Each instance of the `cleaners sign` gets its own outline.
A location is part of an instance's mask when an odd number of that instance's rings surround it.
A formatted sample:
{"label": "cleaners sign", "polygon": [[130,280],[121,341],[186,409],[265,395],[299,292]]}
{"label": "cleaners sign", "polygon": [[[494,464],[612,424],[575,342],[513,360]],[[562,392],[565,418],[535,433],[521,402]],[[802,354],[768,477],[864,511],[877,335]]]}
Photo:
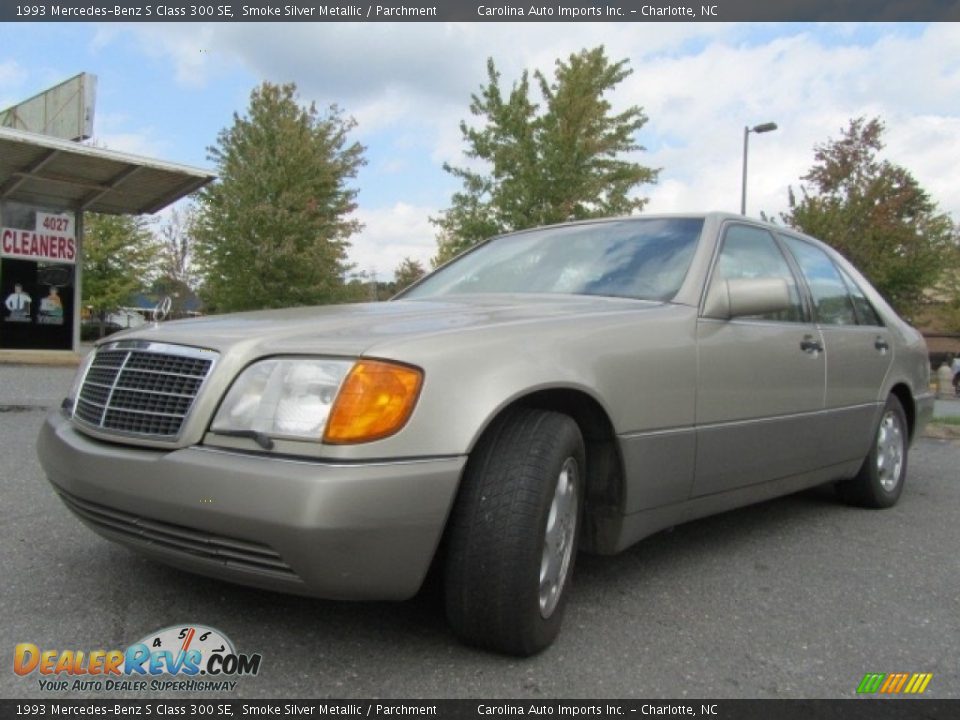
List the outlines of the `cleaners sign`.
{"label": "cleaners sign", "polygon": [[24,230],[4,227],[0,229],[0,253],[4,257],[19,259],[50,260],[62,263],[76,263],[77,248],[73,216],[64,214],[58,215],[37,212],[36,230]]}

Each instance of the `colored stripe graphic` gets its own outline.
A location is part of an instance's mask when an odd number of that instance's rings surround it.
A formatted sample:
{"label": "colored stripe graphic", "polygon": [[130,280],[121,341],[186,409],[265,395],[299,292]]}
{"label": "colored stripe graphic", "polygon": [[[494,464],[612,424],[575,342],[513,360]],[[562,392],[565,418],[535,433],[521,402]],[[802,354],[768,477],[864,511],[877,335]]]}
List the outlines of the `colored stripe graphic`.
{"label": "colored stripe graphic", "polygon": [[906,673],[891,673],[887,678],[880,690],[880,693],[885,693],[890,694],[899,693],[901,689],[908,677]]}
{"label": "colored stripe graphic", "polygon": [[932,678],[932,673],[915,673],[912,677],[904,691],[905,693],[918,694],[923,693]]}
{"label": "colored stripe graphic", "polygon": [[902,692],[908,694],[923,694],[933,677],[932,673],[866,673],[856,690],[857,694],[898,694]]}
{"label": "colored stripe graphic", "polygon": [[861,693],[872,694],[877,692],[886,676],[884,673],[867,673],[856,690],[857,693]]}

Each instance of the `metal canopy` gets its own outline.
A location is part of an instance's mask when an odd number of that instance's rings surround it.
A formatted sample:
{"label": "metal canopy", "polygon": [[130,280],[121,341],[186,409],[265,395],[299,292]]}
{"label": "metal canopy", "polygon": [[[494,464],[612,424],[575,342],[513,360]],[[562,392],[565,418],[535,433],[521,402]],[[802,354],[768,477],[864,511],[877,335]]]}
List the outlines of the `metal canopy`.
{"label": "metal canopy", "polygon": [[57,209],[114,214],[142,214],[153,213],[209,183],[216,176],[200,169],[88,146],[14,129],[0,128],[0,200],[13,200]]}

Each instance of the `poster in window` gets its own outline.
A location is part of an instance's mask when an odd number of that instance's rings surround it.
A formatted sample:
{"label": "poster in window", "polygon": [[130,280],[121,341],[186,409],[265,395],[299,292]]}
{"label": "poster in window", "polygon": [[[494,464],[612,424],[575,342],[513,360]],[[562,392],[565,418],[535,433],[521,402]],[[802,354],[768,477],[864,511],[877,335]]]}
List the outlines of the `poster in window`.
{"label": "poster in window", "polygon": [[0,315],[0,349],[55,349],[70,350],[73,346],[74,265],[61,263],[7,258],[0,259]]}

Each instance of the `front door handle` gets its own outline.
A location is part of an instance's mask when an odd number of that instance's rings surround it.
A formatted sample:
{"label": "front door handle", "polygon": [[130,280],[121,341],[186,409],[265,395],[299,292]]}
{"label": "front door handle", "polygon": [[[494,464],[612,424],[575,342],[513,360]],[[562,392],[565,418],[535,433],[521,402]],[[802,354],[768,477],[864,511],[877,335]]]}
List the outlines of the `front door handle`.
{"label": "front door handle", "polygon": [[823,351],[823,345],[812,336],[808,335],[800,342],[800,346],[803,351],[813,354],[814,353]]}

